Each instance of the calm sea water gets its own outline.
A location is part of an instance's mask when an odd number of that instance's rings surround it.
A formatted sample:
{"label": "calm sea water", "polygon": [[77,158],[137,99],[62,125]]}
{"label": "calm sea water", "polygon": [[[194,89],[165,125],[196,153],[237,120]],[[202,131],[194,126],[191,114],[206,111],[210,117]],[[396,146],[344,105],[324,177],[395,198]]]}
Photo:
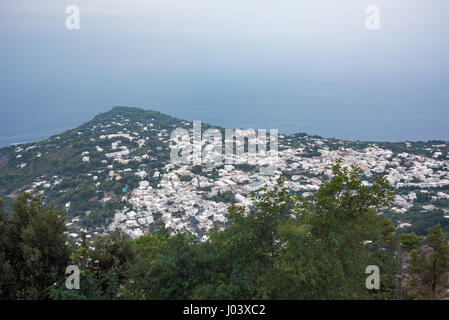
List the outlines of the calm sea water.
{"label": "calm sea water", "polygon": [[81,30],[69,31],[65,29],[64,3],[48,1],[43,4],[17,6],[16,1],[4,0],[0,6],[0,146],[43,139],[79,125],[117,105],[153,109],[187,120],[198,120],[231,128],[278,129],[283,133],[304,132],[310,134],[356,140],[398,141],[409,140],[449,139],[449,43],[447,39],[449,2],[440,0],[418,1],[400,0],[382,7],[382,29],[371,33],[364,26],[365,4],[354,0],[348,1],[348,6],[337,6],[334,1],[320,1],[320,6],[312,1],[289,1],[286,5],[268,2],[242,5],[232,1],[223,1],[218,7],[206,1],[170,4],[165,1],[149,1],[145,11],[129,12],[132,8],[115,8],[119,14],[112,14],[103,7],[83,6]]}
{"label": "calm sea water", "polygon": [[[243,104],[231,107],[223,106],[219,108],[190,106],[191,107],[179,107],[172,106],[165,108],[154,106],[142,106],[146,109],[154,109],[187,120],[199,120],[203,122],[220,125],[227,128],[240,128],[269,129],[275,128],[284,133],[305,132],[310,134],[354,140],[387,141],[449,140],[449,134],[447,128],[447,122],[449,115],[444,110],[438,111],[431,111],[418,107],[412,112],[400,108],[387,110],[380,108],[369,110],[361,108],[357,111],[357,105],[364,101],[353,101],[354,111],[338,110],[338,106],[333,107],[337,110],[325,110],[325,104],[330,109],[336,103],[332,97],[315,102],[311,101],[305,106],[282,106],[260,105],[256,107],[247,106]],[[38,141],[72,128],[92,119],[97,112],[107,111],[109,107],[95,109],[75,115],[66,115],[60,110],[54,113],[49,112],[33,119],[25,119],[17,125],[12,121],[3,125],[0,131],[0,147],[18,143]]]}
{"label": "calm sea water", "polygon": [[[166,75],[159,78],[137,72],[133,75],[123,71],[123,78],[109,80],[110,72],[91,71],[91,78],[84,81],[81,74],[74,79],[54,80],[58,75],[54,70],[52,76],[39,75],[34,79],[22,80],[26,73],[22,70],[10,78],[11,82],[0,81],[4,85],[1,90],[0,147],[15,143],[36,141],[75,127],[91,119],[98,113],[107,111],[115,105],[125,105],[153,109],[185,120],[198,120],[230,128],[277,129],[284,133],[305,132],[309,134],[353,140],[390,141],[421,140],[449,140],[449,92],[447,75],[415,73],[411,71],[390,75],[388,70],[363,70],[335,70],[330,74],[318,69],[315,74],[308,70],[257,75],[248,73],[230,75],[206,70],[194,75]],[[362,77],[363,72],[370,73],[371,78]]]}

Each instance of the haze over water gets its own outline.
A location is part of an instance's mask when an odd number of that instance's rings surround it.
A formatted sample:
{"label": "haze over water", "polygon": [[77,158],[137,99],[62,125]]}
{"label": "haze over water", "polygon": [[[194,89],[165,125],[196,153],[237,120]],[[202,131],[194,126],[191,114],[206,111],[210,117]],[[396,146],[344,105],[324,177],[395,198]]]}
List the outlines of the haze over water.
{"label": "haze over water", "polygon": [[[96,115],[118,105],[132,106],[153,109],[187,120],[198,120],[231,128],[276,128],[285,133],[299,132],[355,140],[403,141],[408,140],[449,140],[449,2],[445,0],[374,0],[370,1],[350,0],[277,1],[259,0],[238,1],[234,0],[133,0],[63,1],[1,0],[0,8],[0,146],[42,139],[79,125]],[[74,32],[65,28],[65,7],[71,4],[78,5],[81,11],[81,29]],[[379,5],[381,30],[369,31],[365,26],[367,4]]]}

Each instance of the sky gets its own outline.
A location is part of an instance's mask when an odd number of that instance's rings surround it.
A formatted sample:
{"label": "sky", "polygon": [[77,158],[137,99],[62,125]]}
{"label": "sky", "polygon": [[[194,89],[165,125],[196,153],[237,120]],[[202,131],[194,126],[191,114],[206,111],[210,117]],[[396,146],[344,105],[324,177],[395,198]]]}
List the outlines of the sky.
{"label": "sky", "polygon": [[[41,139],[81,124],[119,104],[157,110],[186,120],[198,120],[231,128],[277,129],[286,133],[299,132],[355,140],[373,140],[392,141],[442,139],[449,140],[448,120],[449,116],[449,2],[445,0],[167,0],[1,0],[0,7],[0,145]],[[80,30],[67,30],[65,8],[74,4],[80,8]],[[368,5],[379,7],[380,30],[368,30],[365,25]]]}

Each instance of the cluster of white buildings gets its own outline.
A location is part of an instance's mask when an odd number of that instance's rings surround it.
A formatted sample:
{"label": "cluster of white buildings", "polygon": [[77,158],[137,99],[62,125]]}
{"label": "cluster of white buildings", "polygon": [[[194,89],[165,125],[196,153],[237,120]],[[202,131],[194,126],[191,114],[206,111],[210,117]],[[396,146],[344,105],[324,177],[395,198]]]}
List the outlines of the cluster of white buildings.
{"label": "cluster of white buildings", "polygon": [[[364,184],[369,185],[374,177],[381,175],[386,177],[392,186],[402,191],[396,195],[392,211],[399,214],[405,213],[417,199],[416,192],[425,192],[429,189],[449,186],[449,160],[447,156],[441,160],[443,154],[439,149],[447,146],[438,144],[430,157],[403,152],[398,154],[372,143],[363,149],[346,148],[342,140],[337,150],[329,148],[330,139],[306,137],[293,147],[290,146],[295,138],[279,135],[278,169],[271,175],[261,175],[257,169],[248,171],[238,170],[235,165],[224,163],[217,167],[218,175],[212,178],[207,173],[215,169],[212,165],[202,165],[202,173],[192,173],[192,164],[178,164],[166,163],[162,169],[155,171],[145,166],[122,169],[132,161],[139,163],[144,159],[155,159],[155,154],[141,154],[151,137],[169,146],[170,130],[157,130],[153,123],[134,123],[122,117],[112,123],[91,127],[92,131],[101,132],[97,139],[93,138],[95,147],[82,153],[79,161],[90,162],[92,152],[103,153],[102,168],[88,174],[99,190],[105,181],[100,181],[97,176],[106,171],[107,180],[119,181],[126,174],[135,174],[140,180],[139,187],[121,196],[130,205],[115,212],[113,220],[107,229],[121,228],[134,238],[146,233],[156,224],[162,225],[171,232],[187,231],[200,238],[205,239],[205,235],[215,226],[225,228],[226,220],[225,216],[230,203],[214,201],[214,196],[226,191],[232,192],[238,204],[244,207],[249,211],[252,204],[250,193],[263,187],[272,188],[282,171],[290,173],[285,185],[288,189],[301,192],[305,196],[317,191],[321,183],[333,176],[331,168],[337,159],[342,159],[344,166],[358,164],[363,175]],[[63,178],[55,176],[49,181],[41,179],[36,181],[28,191],[42,193],[47,189],[60,183]],[[440,191],[431,199],[449,199],[449,194]],[[311,157],[306,154],[311,147],[319,151],[320,155]],[[234,164],[244,163],[243,157],[234,156]],[[111,126],[120,126],[120,131],[108,134]],[[23,147],[16,147],[16,157],[20,160]],[[149,178],[158,179],[157,187],[149,185]],[[110,197],[106,197],[100,201],[109,201]],[[187,126],[192,124],[188,122],[182,123]],[[119,162],[121,169],[115,168]],[[25,167],[26,162],[19,165]]]}
{"label": "cluster of white buildings", "polygon": [[[425,192],[427,188],[449,185],[448,161],[404,153],[394,156],[393,152],[376,146],[371,146],[361,150],[356,150],[342,147],[337,150],[328,150],[324,139],[309,139],[308,146],[323,146],[319,149],[321,156],[307,158],[305,149],[307,145],[295,149],[288,147],[288,141],[281,137],[285,144],[279,151],[279,170],[271,176],[260,175],[257,170],[249,172],[238,170],[232,165],[223,165],[218,171],[218,178],[212,179],[201,173],[197,174],[191,173],[192,165],[167,164],[160,174],[161,178],[157,188],[153,188],[143,179],[139,187],[132,192],[129,200],[133,207],[118,212],[110,228],[121,227],[134,237],[149,231],[149,224],[159,221],[171,232],[185,230],[201,238],[215,225],[223,227],[226,220],[225,215],[230,204],[211,200],[211,196],[229,190],[234,194],[236,201],[249,212],[252,202],[249,194],[263,187],[270,188],[275,184],[281,170],[292,173],[291,178],[286,181],[286,187],[292,190],[301,191],[305,197],[318,190],[321,183],[333,175],[331,168],[337,159],[342,159],[344,166],[358,164],[364,177],[363,184],[371,185],[373,176],[384,175],[395,188],[412,187]],[[416,199],[416,191],[406,191],[397,193],[392,211],[399,214],[407,212]],[[137,213],[133,219],[126,215],[126,210]],[[201,166],[204,172],[212,170],[212,166]],[[445,192],[439,192],[438,197],[449,198]],[[190,176],[187,180],[181,181],[180,177]]]}

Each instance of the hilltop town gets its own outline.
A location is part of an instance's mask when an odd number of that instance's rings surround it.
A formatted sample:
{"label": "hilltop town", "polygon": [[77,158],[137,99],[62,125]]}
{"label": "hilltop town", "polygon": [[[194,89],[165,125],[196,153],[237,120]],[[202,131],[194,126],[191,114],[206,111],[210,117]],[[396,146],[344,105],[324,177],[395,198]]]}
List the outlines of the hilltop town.
{"label": "hilltop town", "polygon": [[[356,164],[360,167],[364,184],[370,185],[375,177],[385,176],[397,193],[394,204],[382,213],[391,218],[398,229],[424,233],[426,227],[440,222],[445,232],[449,232],[449,145],[443,141],[389,143],[383,142],[355,142],[311,136],[301,133],[288,135],[280,134],[277,167],[273,175],[262,175],[257,164],[248,164],[244,156],[234,156],[234,163],[202,164],[175,164],[170,161],[170,133],[179,127],[192,132],[192,122],[176,119],[158,112],[126,107],[116,107],[77,128],[40,142],[23,144],[0,149],[0,196],[11,201],[21,192],[40,195],[47,204],[53,203],[66,212],[68,230],[74,241],[79,241],[80,231],[85,230],[89,237],[100,233],[106,233],[118,227],[134,238],[149,232],[157,232],[164,229],[171,233],[188,232],[200,240],[207,240],[207,233],[214,228],[222,229],[226,227],[226,215],[228,207],[233,204],[243,206],[249,214],[252,204],[251,193],[274,185],[281,174],[286,176],[285,186],[304,198],[310,195],[332,176],[331,166],[340,158],[345,166]],[[203,129],[213,128],[224,129],[203,124]]]}

